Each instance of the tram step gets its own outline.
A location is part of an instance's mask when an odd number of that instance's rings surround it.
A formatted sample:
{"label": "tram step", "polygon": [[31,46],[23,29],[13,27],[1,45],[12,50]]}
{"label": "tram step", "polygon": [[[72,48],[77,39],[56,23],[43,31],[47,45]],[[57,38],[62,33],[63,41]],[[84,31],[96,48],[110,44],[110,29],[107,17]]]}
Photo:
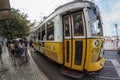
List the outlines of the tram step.
{"label": "tram step", "polygon": [[83,77],[83,73],[70,69],[66,68],[67,67],[62,67],[61,69],[61,73],[67,76],[79,79]]}

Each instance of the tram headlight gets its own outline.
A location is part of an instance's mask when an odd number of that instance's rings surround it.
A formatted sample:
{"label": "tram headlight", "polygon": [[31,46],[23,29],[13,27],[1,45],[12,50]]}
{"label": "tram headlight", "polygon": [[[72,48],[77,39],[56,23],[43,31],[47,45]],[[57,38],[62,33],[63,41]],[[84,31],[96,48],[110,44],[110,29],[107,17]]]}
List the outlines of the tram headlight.
{"label": "tram headlight", "polygon": [[93,42],[93,46],[96,47],[100,46],[99,45],[99,40],[94,40]]}

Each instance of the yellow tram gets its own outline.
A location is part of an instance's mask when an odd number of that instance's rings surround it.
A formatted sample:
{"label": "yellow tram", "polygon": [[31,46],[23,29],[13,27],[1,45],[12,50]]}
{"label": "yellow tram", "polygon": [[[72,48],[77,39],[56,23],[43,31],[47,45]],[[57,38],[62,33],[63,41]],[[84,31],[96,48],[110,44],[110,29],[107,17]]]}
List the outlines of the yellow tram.
{"label": "yellow tram", "polygon": [[35,49],[43,54],[52,60],[72,70],[78,71],[81,72],[95,72],[100,70],[104,67],[105,61],[103,54],[103,34],[101,18],[99,10],[99,8],[95,5],[96,4],[89,1],[72,1],[74,2],[70,2],[59,7],[50,15],[40,24],[38,25],[38,29],[34,31],[33,38],[33,45]]}

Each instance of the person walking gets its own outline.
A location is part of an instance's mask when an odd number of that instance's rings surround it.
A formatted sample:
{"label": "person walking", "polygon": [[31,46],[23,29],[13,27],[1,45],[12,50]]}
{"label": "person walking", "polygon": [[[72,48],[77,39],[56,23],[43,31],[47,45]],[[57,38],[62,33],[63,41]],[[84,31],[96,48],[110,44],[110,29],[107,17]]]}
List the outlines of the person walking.
{"label": "person walking", "polygon": [[28,55],[27,51],[28,43],[27,39],[24,39],[23,43],[24,41],[24,51],[25,57],[24,58],[24,62],[28,62]]}
{"label": "person walking", "polygon": [[15,65],[18,65],[20,67],[22,63],[21,56],[22,54],[21,53],[20,42],[18,41],[16,41],[14,45],[15,51],[14,55],[15,59]]}
{"label": "person walking", "polygon": [[11,58],[11,47],[12,41],[10,39],[7,43],[7,44],[9,55]]}
{"label": "person walking", "polygon": [[25,52],[25,45],[23,40],[20,40],[19,49],[19,51],[21,55],[21,60],[22,64],[23,64],[25,60],[25,55],[26,57]]}
{"label": "person walking", "polygon": [[10,43],[10,51],[11,57],[13,61],[14,65],[16,65],[16,61],[15,48],[15,41],[12,41],[11,45]]}

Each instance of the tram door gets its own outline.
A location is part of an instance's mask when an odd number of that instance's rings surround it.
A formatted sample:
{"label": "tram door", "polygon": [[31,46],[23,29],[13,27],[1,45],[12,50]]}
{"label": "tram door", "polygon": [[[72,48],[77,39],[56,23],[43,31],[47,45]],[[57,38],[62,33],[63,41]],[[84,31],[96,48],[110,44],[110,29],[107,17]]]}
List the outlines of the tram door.
{"label": "tram door", "polygon": [[76,13],[75,13],[63,16],[63,20],[64,32],[64,65],[67,67],[69,67],[73,69],[79,70],[83,70],[83,67],[85,63],[84,60],[85,62],[85,56],[86,42],[85,44],[86,40],[84,33],[85,32],[84,30],[84,26],[83,22],[84,24],[83,18],[84,20],[82,12],[78,12]]}

